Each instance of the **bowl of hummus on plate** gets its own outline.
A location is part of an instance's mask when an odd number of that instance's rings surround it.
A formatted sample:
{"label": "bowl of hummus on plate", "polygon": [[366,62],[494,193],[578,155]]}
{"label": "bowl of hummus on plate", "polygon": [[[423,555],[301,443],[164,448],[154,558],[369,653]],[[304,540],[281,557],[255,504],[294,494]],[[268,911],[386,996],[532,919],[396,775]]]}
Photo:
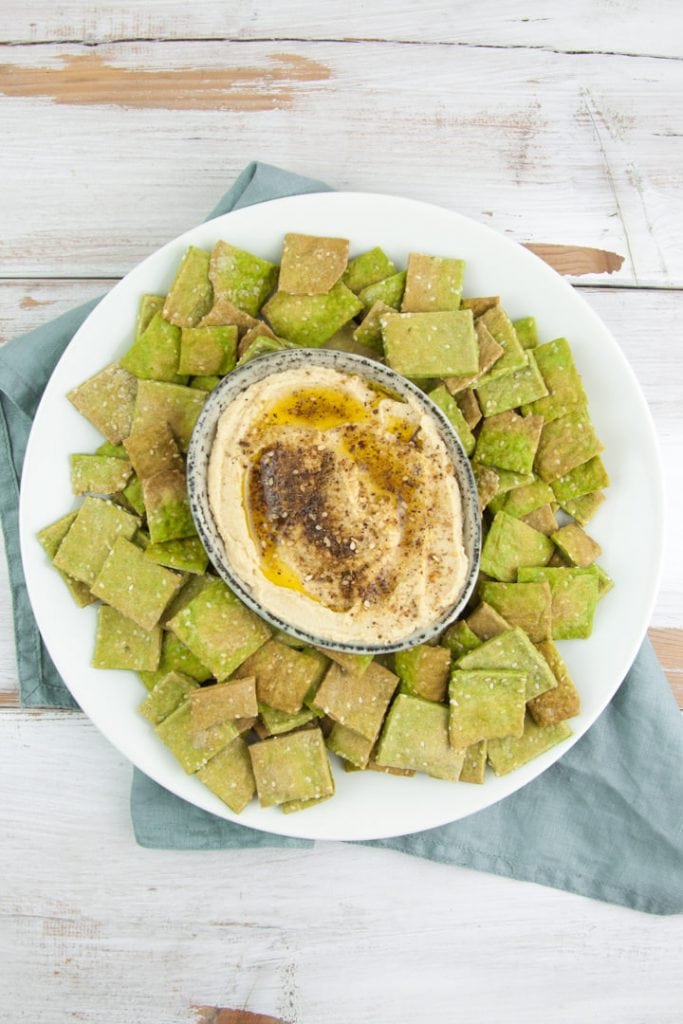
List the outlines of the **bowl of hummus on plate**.
{"label": "bowl of hummus on plate", "polygon": [[243,601],[271,625],[305,642],[347,652],[366,653],[400,650],[433,639],[462,611],[476,582],[481,544],[481,522],[476,486],[470,464],[455,431],[443,413],[415,384],[379,363],[360,355],[325,349],[289,349],[259,358],[236,369],[210,394],[194,430],[188,454],[188,485],[192,512],[199,534],[218,573]]}

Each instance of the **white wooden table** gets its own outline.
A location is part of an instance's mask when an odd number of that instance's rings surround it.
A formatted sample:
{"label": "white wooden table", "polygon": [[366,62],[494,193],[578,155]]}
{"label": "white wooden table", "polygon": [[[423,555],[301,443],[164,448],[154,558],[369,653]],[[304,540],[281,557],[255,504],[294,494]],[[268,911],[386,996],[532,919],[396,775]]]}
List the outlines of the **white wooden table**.
{"label": "white wooden table", "polygon": [[[617,337],[641,382],[658,428],[667,480],[670,534],[662,587],[650,630],[679,702],[683,706],[683,555],[677,536],[683,511],[683,353],[680,340],[683,238],[683,9],[676,0],[599,0],[455,3],[347,0],[345,4],[147,0],[97,3],[4,0],[0,13],[0,295],[0,339],[6,340],[103,291],[150,251],[203,218],[243,165],[254,157],[323,179],[337,188],[386,191],[442,203],[526,243],[563,245],[563,268],[595,271],[572,279]],[[548,889],[383,852],[333,844],[306,851],[184,853],[144,851],[135,846],[127,810],[131,769],[81,714],[19,709],[5,562],[0,587],[0,835],[0,1021],[117,1023],[239,1020],[228,1008],[270,1015],[298,1024],[449,1021],[679,1023],[683,1019],[682,918],[655,918]],[[624,255],[623,269],[607,276],[600,255],[576,253],[576,245]]]}

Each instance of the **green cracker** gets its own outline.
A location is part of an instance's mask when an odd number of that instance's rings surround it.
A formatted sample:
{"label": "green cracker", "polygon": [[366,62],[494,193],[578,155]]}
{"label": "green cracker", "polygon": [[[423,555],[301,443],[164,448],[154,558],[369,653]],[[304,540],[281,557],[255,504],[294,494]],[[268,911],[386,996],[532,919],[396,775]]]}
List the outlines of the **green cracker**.
{"label": "green cracker", "polygon": [[499,776],[505,775],[518,768],[565,740],[572,734],[572,730],[564,721],[552,726],[543,727],[536,725],[530,715],[526,716],[524,732],[521,738],[510,737],[489,741],[487,751],[488,760],[495,774]]}
{"label": "green cracker", "polygon": [[500,305],[496,305],[482,314],[481,321],[496,341],[503,349],[503,354],[494,364],[491,369],[478,380],[477,387],[479,388],[493,380],[526,366],[528,362],[527,352],[522,347],[512,324],[506,313]]}
{"label": "green cracker", "polygon": [[508,631],[512,628],[511,624],[494,608],[483,600],[466,620],[467,625],[480,642],[483,642]]}
{"label": "green cracker", "polygon": [[339,281],[328,293],[313,295],[290,295],[282,291],[277,292],[264,306],[263,311],[275,333],[299,346],[310,347],[320,347],[363,308],[358,298]]}
{"label": "green cracker", "polygon": [[495,516],[483,545],[481,561],[481,570],[495,579],[504,582],[516,582],[518,569],[528,566],[541,566],[546,565],[554,551],[554,545],[546,536],[521,521],[500,511]]}
{"label": "green cracker", "polygon": [[179,327],[195,327],[211,308],[213,301],[213,290],[209,275],[209,265],[210,257],[207,252],[191,245],[184,254],[171,287],[164,303],[163,315],[166,320]]}
{"label": "green cracker", "polygon": [[68,392],[67,397],[77,410],[113,444],[117,444],[130,434],[136,400],[137,379],[116,362],[108,366],[75,388]]}
{"label": "green cracker", "polygon": [[531,473],[543,427],[543,418],[534,416],[523,417],[510,410],[484,420],[476,443],[475,460],[496,468],[522,474]]}
{"label": "green cracker", "polygon": [[126,442],[126,448],[141,483],[149,533],[153,545],[197,535],[190,509],[184,462],[168,424],[163,422],[131,435]]}
{"label": "green cracker", "polygon": [[522,474],[499,468],[497,469],[498,477],[498,494],[502,495],[514,489],[534,482],[534,473]]}
{"label": "green cracker", "polygon": [[146,556],[156,563],[178,571],[201,575],[206,571],[208,564],[208,555],[198,537],[187,537],[160,543],[151,543],[146,550]]}
{"label": "green cracker", "polygon": [[602,460],[598,454],[584,463],[576,467],[568,473],[553,480],[552,489],[556,500],[561,503],[581,497],[609,486],[610,480]]}
{"label": "green cracker", "polygon": [[587,401],[581,378],[575,366],[570,346],[566,338],[559,338],[535,348],[534,353],[538,367],[545,383],[548,393],[546,397],[540,397],[523,408],[523,412],[542,415],[547,423],[587,405]]}
{"label": "green cracker", "polygon": [[278,272],[277,265],[223,241],[218,241],[211,254],[209,274],[216,298],[224,299],[253,317],[257,315],[264,302],[276,285]]}
{"label": "green cracker", "polygon": [[199,682],[207,681],[211,676],[211,671],[203,665],[196,657],[178,638],[174,633],[164,630],[162,635],[161,652],[161,657],[157,671],[150,672],[144,671],[138,673],[147,690],[151,690],[162,677],[173,671],[188,675]]}
{"label": "green cracker", "polygon": [[256,320],[252,327],[240,334],[237,349],[237,356],[242,357],[252,343],[258,339],[263,337],[277,340],[276,337],[268,325],[263,320]]}
{"label": "green cracker", "polygon": [[460,306],[465,265],[464,261],[460,259],[432,256],[420,253],[410,253],[408,259],[406,283],[401,308],[402,312],[434,312],[458,310]]}
{"label": "green cracker", "polygon": [[326,740],[327,748],[350,764],[360,769],[365,769],[368,765],[374,744],[374,741],[339,723],[335,722],[329,735]]}
{"label": "green cracker", "polygon": [[138,671],[154,671],[159,664],[161,647],[161,629],[155,626],[150,630],[142,628],[113,608],[104,605],[99,607],[95,647],[92,664],[95,668],[106,669],[118,669]]}
{"label": "green cracker", "polygon": [[271,738],[250,746],[249,751],[252,761],[259,801],[262,807],[266,807],[296,801],[307,801],[333,795],[334,784],[321,730],[316,728]]}
{"label": "green cracker", "polygon": [[241,813],[255,794],[256,788],[248,745],[241,737],[237,737],[204,765],[197,773],[197,777],[236,814]]}
{"label": "green cracker", "polygon": [[85,498],[68,532],[62,541],[53,560],[54,566],[91,587],[105,562],[117,539],[123,537],[130,540],[140,525],[138,519],[110,501],[89,496]]}
{"label": "green cracker", "polygon": [[132,473],[132,468],[129,462],[117,457],[93,454],[71,454],[70,458],[71,484],[73,493],[77,495],[86,494],[110,495],[124,489]]}
{"label": "green cracker", "polygon": [[550,585],[546,582],[526,583],[486,582],[481,587],[482,600],[496,610],[511,626],[521,628],[535,644],[549,639],[552,634],[552,598]]}
{"label": "green cracker", "polygon": [[605,499],[605,494],[601,491],[596,491],[561,503],[561,507],[582,526],[587,525],[597,512]]}
{"label": "green cracker", "polygon": [[196,376],[222,376],[234,369],[236,362],[238,328],[233,325],[186,328],[181,331],[178,369],[178,373]]}
{"label": "green cracker", "polygon": [[339,281],[347,267],[349,247],[349,240],[341,238],[317,236],[294,233],[286,233],[284,239],[278,285],[280,291],[292,294],[314,295],[327,293]]}
{"label": "green cracker", "polygon": [[238,327],[238,333],[242,335],[255,328],[262,322],[243,310],[223,296],[218,296],[210,310],[200,321],[197,327],[234,325]]}
{"label": "green cracker", "polygon": [[367,739],[374,742],[379,732],[389,703],[398,683],[398,677],[374,661],[361,675],[344,672],[339,665],[332,665],[327,672],[314,698],[313,706]]}
{"label": "green cracker", "polygon": [[274,639],[270,639],[251,655],[240,667],[238,676],[255,676],[258,701],[280,711],[293,714],[301,710],[305,698],[311,690],[317,686],[324,673],[327,662],[322,663],[315,652],[298,651]]}
{"label": "green cracker", "polygon": [[499,475],[495,470],[482,464],[474,463],[472,467],[477,488],[480,507],[482,513],[495,497],[499,489]]}
{"label": "green cracker", "polygon": [[383,354],[383,342],[381,318],[393,310],[385,302],[377,301],[370,308],[360,324],[353,332],[353,339],[360,344]]}
{"label": "green cracker", "polygon": [[448,377],[444,383],[453,396],[465,390],[488,371],[503,354],[504,350],[495,340],[484,324],[479,320],[475,320],[474,326],[477,337],[479,365],[476,374],[452,377]]}
{"label": "green cracker", "polygon": [[457,659],[467,652],[475,649],[481,645],[481,641],[477,635],[468,625],[465,621],[458,621],[453,624],[445,631],[440,640],[440,644],[449,649],[452,655],[453,659]]}
{"label": "green cracker", "polygon": [[557,687],[542,694],[528,702],[528,709],[536,724],[542,726],[549,726],[580,714],[580,696],[556,647],[550,640],[539,644],[537,648],[549,664],[558,682]]}
{"label": "green cracker", "polygon": [[420,771],[436,778],[454,781],[458,779],[464,762],[465,752],[453,749],[449,741],[448,724],[449,712],[446,706],[405,694],[398,694],[391,707],[384,724],[375,759],[380,766]]}
{"label": "green cracker", "polygon": [[533,528],[549,537],[557,531],[558,527],[557,519],[550,504],[546,504],[536,509],[522,517],[522,521]]}
{"label": "green cracker", "polygon": [[212,758],[239,736],[239,727],[233,722],[226,722],[202,732],[196,732],[192,725],[189,701],[185,700],[173,712],[154,728],[158,736],[176,757],[187,773],[197,772]]}
{"label": "green cracker", "polygon": [[104,441],[95,451],[95,455],[99,455],[113,457],[126,460],[128,459],[128,455],[123,444],[115,445],[108,441]]}
{"label": "green cracker", "polygon": [[190,677],[175,671],[170,671],[161,676],[139,707],[139,712],[154,725],[158,725],[178,708],[185,701],[192,690],[198,689],[198,683]]}
{"label": "green cracker", "polygon": [[507,670],[467,670],[457,669],[452,672],[449,687],[449,734],[451,747],[462,751],[479,741],[510,736],[521,736],[524,728],[526,677],[523,672]]}
{"label": "green cracker", "polygon": [[486,765],[487,759],[487,741],[484,740],[474,744],[466,749],[463,765],[458,781],[475,784],[483,784],[485,780]]}
{"label": "green cracker", "polygon": [[533,582],[546,581],[550,586],[552,597],[552,639],[588,638],[592,633],[594,613],[599,599],[597,576],[589,569],[554,567],[547,568],[520,568],[518,576],[519,582]]}
{"label": "green cracker", "polygon": [[351,674],[360,675],[368,668],[373,661],[373,654],[356,654],[339,651],[330,650],[325,648],[317,648],[318,653],[338,664],[343,670]]}
{"label": "green cracker", "polygon": [[512,323],[523,350],[534,348],[538,345],[538,336],[536,322],[534,316],[529,316],[519,319]]}
{"label": "green cracker", "polygon": [[240,366],[258,357],[272,353],[297,347],[294,343],[281,338],[276,338],[262,335],[254,339],[241,355],[237,365]]}
{"label": "green cracker", "polygon": [[446,697],[452,653],[447,647],[426,645],[422,644],[405,651],[396,652],[394,659],[395,670],[400,680],[400,692],[441,703]]}
{"label": "green cracker", "polygon": [[557,681],[546,660],[538,652],[525,633],[518,627],[487,641],[477,648],[461,657],[457,664],[457,669],[510,670],[522,672],[526,677],[526,701],[548,690],[552,689],[557,685]]}
{"label": "green cracker", "polygon": [[142,334],[135,339],[131,347],[120,361],[121,366],[138,378],[170,382],[182,384],[186,383],[186,377],[181,376],[179,364],[181,329],[163,318],[162,313],[156,313]]}
{"label": "green cracker", "polygon": [[364,289],[395,274],[396,268],[392,262],[380,247],[376,247],[350,260],[342,278],[343,284],[357,295]]}
{"label": "green cracker", "polygon": [[566,415],[545,423],[542,430],[535,462],[535,471],[547,483],[567,474],[602,451],[603,446],[596,435],[586,411],[579,409]]}
{"label": "green cracker", "polygon": [[138,546],[120,536],[112,548],[91,588],[93,594],[125,615],[144,629],[151,630],[158,623],[165,608],[182,583],[182,577],[150,561]]}
{"label": "green cracker", "polygon": [[500,509],[508,514],[517,518],[521,518],[553,501],[553,492],[550,486],[540,479],[536,479],[532,483],[523,485],[502,494],[502,504]]}
{"label": "green cracker", "polygon": [[475,386],[479,403],[485,416],[491,416],[523,405],[548,394],[548,390],[541,375],[532,352],[527,352],[527,363],[519,368],[485,383],[477,382]]}
{"label": "green cracker", "polygon": [[189,696],[191,710],[192,726],[198,731],[206,730],[225,721],[255,717],[258,713],[255,679],[251,677],[219,683],[195,689]]}
{"label": "green cracker", "polygon": [[590,572],[594,574],[598,583],[598,598],[599,600],[610,590],[614,588],[614,582],[605,570],[600,566],[594,563],[588,567]]}
{"label": "green cracker", "polygon": [[455,430],[467,455],[471,455],[475,448],[475,439],[463,416],[457,403],[451,395],[444,384],[441,385],[428,393],[428,397],[441,409]]}
{"label": "green cracker", "polygon": [[139,433],[160,423],[167,423],[173,432],[182,451],[187,451],[194,426],[206,399],[206,394],[199,390],[184,386],[163,382],[140,380],[138,386],[132,425],[128,433]]}
{"label": "green cracker", "polygon": [[266,624],[240,602],[224,583],[218,579],[207,577],[199,590],[166,624],[219,681],[227,678],[252,654],[268,640],[271,631]]}
{"label": "green cracker", "polygon": [[197,376],[190,379],[189,386],[196,389],[207,392],[211,392],[220,382],[222,378],[218,376],[210,375],[206,376]]}
{"label": "green cracker", "polygon": [[270,735],[278,735],[289,732],[309,723],[318,717],[317,713],[306,707],[295,713],[288,713],[272,708],[265,704],[259,702],[258,707],[260,718]]}
{"label": "green cracker", "polygon": [[584,568],[595,562],[602,552],[600,545],[592,538],[576,523],[569,523],[552,534],[551,538],[565,558],[573,565]]}
{"label": "green cracker", "polygon": [[404,294],[406,279],[406,270],[391,275],[362,289],[358,296],[364,307],[367,311],[378,301],[383,303],[395,310],[399,309]]}
{"label": "green cracker", "polygon": [[478,366],[478,349],[471,311],[457,311],[389,314],[382,319],[384,349],[388,366],[405,376],[413,378],[438,378],[476,373]]}
{"label": "green cracker", "polygon": [[126,504],[139,516],[144,516],[145,512],[145,507],[141,481],[136,474],[133,474],[123,491],[121,492]]}
{"label": "green cracker", "polygon": [[[61,543],[76,518],[77,512],[73,511],[62,517],[38,532],[37,538],[52,562]],[[84,583],[70,576],[62,570],[58,570],[78,607],[85,607],[97,600],[90,592],[89,587]]]}
{"label": "green cracker", "polygon": [[148,293],[141,295],[136,320],[134,337],[137,341],[144,332],[156,313],[161,313],[165,300],[165,296]]}
{"label": "green cracker", "polygon": [[152,477],[161,472],[184,470],[184,463],[175,439],[168,425],[163,421],[149,427],[142,431],[137,431],[125,440],[125,449],[138,477],[143,481]]}

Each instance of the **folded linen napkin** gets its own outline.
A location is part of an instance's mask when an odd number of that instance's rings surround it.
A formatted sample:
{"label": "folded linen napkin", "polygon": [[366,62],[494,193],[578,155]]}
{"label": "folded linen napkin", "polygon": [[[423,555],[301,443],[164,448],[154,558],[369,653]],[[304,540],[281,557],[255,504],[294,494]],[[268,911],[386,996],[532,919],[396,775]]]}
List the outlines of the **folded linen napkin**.
{"label": "folded linen napkin", "polygon": [[[683,733],[682,718],[647,640],[616,696],[587,734],[558,762],[535,781],[494,806],[455,823],[415,834],[363,844],[393,849],[439,861],[544,884],[654,914],[683,913]],[[28,599],[20,559],[18,531],[18,488],[28,435],[40,397],[63,350],[98,300],[93,301],[0,348],[0,503],[13,599],[18,670],[23,705],[77,707],[44,648]],[[136,838],[142,846],[175,849],[237,849],[268,846],[310,846],[307,841],[269,835],[217,817],[183,801],[135,770],[131,795],[131,811]],[[325,184],[264,164],[251,163],[214,209],[210,217],[273,198],[328,189]]]}

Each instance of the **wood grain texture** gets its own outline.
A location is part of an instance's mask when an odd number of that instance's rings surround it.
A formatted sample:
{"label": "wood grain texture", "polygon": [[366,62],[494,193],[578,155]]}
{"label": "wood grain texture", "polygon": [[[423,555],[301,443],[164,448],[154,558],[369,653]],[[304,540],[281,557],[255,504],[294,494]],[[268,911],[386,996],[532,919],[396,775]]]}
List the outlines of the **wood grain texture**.
{"label": "wood grain texture", "polygon": [[475,17],[467,0],[445,3],[441,0],[395,0],[369,5],[362,0],[348,0],[344,5],[321,4],[315,0],[294,0],[283,5],[263,0],[235,0],[228,5],[222,0],[207,0],[189,5],[181,0],[126,0],[120,3],[67,0],[56,5],[48,0],[31,0],[30,5],[17,0],[3,0],[2,39],[12,43],[83,40],[91,44],[119,40],[315,39],[416,41],[451,45],[490,47],[541,48],[557,52],[595,51],[675,57],[683,55],[683,19],[680,4],[673,0],[654,0],[646,6],[627,0],[574,0],[570,9],[542,0],[527,0],[521,8],[503,0],[479,0]]}
{"label": "wood grain texture", "polygon": [[122,1024],[141,1021],[194,1024],[193,1006],[228,1007],[279,1017],[292,1024],[348,1024],[353,1021],[405,1024],[440,1021],[488,1024],[504,1017],[506,1024],[568,1024],[599,1019],[602,1024],[679,1024],[683,982],[679,966],[683,919],[651,917],[550,889],[374,849],[326,842],[304,850],[271,849],[193,853],[146,850],[135,847],[129,819],[130,767],[81,715],[53,712],[45,717],[15,710],[0,715],[0,738],[3,761],[0,789],[3,824],[0,865],[5,881],[0,899],[0,953],[4,974],[0,1021],[7,1022]]}
{"label": "wood grain texture", "polygon": [[559,273],[566,276],[579,277],[591,274],[611,274],[620,270],[624,262],[624,257],[616,253],[585,246],[572,246],[544,243],[526,243],[526,247]]}
{"label": "wood grain texture", "polygon": [[[210,43],[139,42],[97,47],[97,60],[138,81],[167,83],[159,92],[149,91],[149,109],[102,104],[97,78],[86,75],[78,87],[82,102],[64,106],[51,101],[66,63],[87,56],[93,68],[91,49],[73,45],[1,47],[0,93],[39,77],[43,96],[6,95],[0,106],[0,167],[6,204],[0,250],[0,277],[116,277],[170,238],[201,220],[248,160],[257,158],[317,177],[338,188],[391,192],[444,204],[524,242],[587,246],[625,255],[624,267],[607,278],[609,285],[683,286],[683,210],[678,200],[683,182],[683,137],[679,123],[680,62],[674,60],[559,54],[538,50],[480,49],[386,43]],[[284,86],[287,97],[266,89],[271,110],[220,110],[221,94],[213,94],[217,108],[186,111],[172,109],[174,74],[261,75],[286,60],[310,61],[317,78]]]}

